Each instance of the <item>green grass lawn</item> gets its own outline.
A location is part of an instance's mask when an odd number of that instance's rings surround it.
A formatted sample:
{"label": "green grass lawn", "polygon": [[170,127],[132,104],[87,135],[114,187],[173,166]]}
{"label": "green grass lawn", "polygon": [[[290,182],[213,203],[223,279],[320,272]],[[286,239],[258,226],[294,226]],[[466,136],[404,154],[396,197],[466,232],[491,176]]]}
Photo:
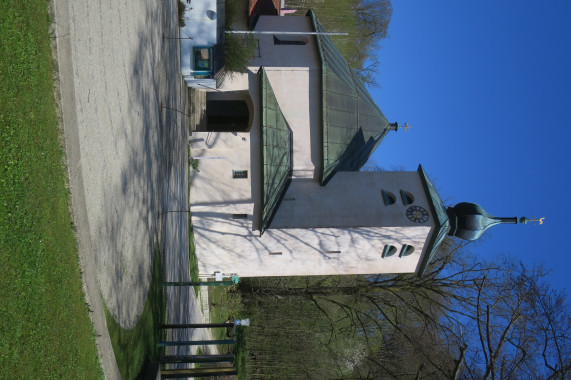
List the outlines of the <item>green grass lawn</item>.
{"label": "green grass lawn", "polygon": [[163,323],[165,314],[165,304],[164,289],[161,284],[163,270],[161,254],[157,246],[155,250],[152,279],[145,306],[142,314],[136,326],[129,331],[121,328],[106,309],[106,320],[117,363],[123,379],[135,379],[147,369],[149,364],[158,362],[159,356],[158,344],[161,339],[161,331],[159,326]]}
{"label": "green grass lawn", "polygon": [[[188,219],[189,249],[189,255],[190,275],[191,281],[195,282],[199,282],[199,271],[195,252],[195,248],[193,236],[193,231],[191,214],[189,211],[188,215]],[[189,162],[188,169],[188,183],[187,188],[189,192],[189,200],[190,198],[190,182],[193,172],[199,172],[199,160],[192,158],[190,153],[191,149],[189,144],[188,151]],[[198,286],[194,286],[194,291],[196,296],[199,297],[200,290]],[[196,91],[189,91],[189,95],[191,98]]]}
{"label": "green grass lawn", "polygon": [[[193,231],[191,221],[191,215],[189,212],[188,215],[189,241],[189,257],[190,275],[191,281],[196,282],[200,281],[197,260],[195,252],[195,248],[193,238]],[[199,297],[200,290],[198,286],[194,286],[193,288],[196,296]]]}
{"label": "green grass lawn", "polygon": [[0,4],[0,378],[58,378],[89,379],[102,377],[94,342],[94,333],[83,294],[73,225],[69,209],[69,193],[66,187],[66,173],[54,98],[53,76],[54,66],[52,59],[48,29],[50,21],[45,0],[2,0]]}
{"label": "green grass lawn", "polygon": [[[224,322],[237,319],[248,318],[249,316],[244,314],[244,309],[241,300],[240,295],[235,292],[235,286],[216,286],[214,287],[209,287],[209,296],[210,322],[215,323]],[[238,379],[247,379],[244,374],[246,369],[245,353],[243,349],[244,345],[244,336],[248,327],[237,327],[236,343],[232,345],[219,345],[217,350],[221,353],[225,353],[229,351],[235,353],[236,357],[234,364],[238,371]],[[212,331],[215,339],[219,340],[228,339],[226,328],[213,328]]]}

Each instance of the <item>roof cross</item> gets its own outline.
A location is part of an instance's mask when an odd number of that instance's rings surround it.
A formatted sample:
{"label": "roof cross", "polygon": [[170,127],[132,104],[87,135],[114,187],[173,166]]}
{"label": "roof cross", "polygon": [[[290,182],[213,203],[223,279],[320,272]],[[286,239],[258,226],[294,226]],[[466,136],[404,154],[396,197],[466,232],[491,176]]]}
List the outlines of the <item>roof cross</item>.
{"label": "roof cross", "polygon": [[520,218],[520,223],[525,224],[529,222],[533,222],[535,226],[536,225],[540,225],[544,223],[544,221],[545,217],[544,217],[537,219],[536,218],[534,215],[532,219],[524,218],[526,217]]}
{"label": "roof cross", "polygon": [[534,222],[534,225],[537,225],[538,222],[540,226],[542,223],[543,225],[544,221],[545,217],[544,217],[537,219],[536,219],[534,215],[533,218],[528,221],[530,221]]}
{"label": "roof cross", "polygon": [[407,132],[409,128],[413,128],[412,127],[408,122],[405,122],[404,126],[400,126],[397,121],[389,124],[391,128],[395,131],[398,131],[399,128],[404,128],[406,133],[406,130]]}

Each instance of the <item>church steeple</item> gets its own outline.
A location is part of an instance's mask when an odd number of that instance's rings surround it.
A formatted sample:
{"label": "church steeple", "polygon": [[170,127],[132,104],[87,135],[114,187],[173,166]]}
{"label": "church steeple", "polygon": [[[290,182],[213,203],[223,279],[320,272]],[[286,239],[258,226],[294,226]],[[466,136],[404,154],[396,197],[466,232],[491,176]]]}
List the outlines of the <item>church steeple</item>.
{"label": "church steeple", "polygon": [[[500,224],[518,224],[518,217],[495,217],[489,214],[479,205],[472,203],[462,202],[453,207],[447,208],[447,212],[450,222],[450,229],[448,234],[462,239],[472,241],[477,239],[488,229],[493,226]],[[529,221],[526,217],[519,218],[519,223],[525,224]]]}

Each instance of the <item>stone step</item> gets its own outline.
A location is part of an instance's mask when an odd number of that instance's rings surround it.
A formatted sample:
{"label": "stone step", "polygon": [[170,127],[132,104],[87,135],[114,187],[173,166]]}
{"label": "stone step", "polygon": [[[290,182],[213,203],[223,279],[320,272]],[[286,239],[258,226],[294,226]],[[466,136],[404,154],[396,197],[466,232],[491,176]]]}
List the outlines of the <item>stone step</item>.
{"label": "stone step", "polygon": [[192,88],[188,88],[188,96],[190,107],[190,115],[189,126],[190,132],[197,131],[206,130],[206,91],[196,89]]}

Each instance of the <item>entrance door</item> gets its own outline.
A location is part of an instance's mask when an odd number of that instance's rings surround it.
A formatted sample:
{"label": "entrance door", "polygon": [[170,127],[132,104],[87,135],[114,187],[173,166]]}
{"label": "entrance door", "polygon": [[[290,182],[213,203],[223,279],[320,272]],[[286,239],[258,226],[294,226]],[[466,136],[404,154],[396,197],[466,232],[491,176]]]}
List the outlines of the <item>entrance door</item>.
{"label": "entrance door", "polygon": [[207,131],[226,132],[243,132],[248,130],[249,116],[249,110],[245,100],[207,100],[206,105]]}

